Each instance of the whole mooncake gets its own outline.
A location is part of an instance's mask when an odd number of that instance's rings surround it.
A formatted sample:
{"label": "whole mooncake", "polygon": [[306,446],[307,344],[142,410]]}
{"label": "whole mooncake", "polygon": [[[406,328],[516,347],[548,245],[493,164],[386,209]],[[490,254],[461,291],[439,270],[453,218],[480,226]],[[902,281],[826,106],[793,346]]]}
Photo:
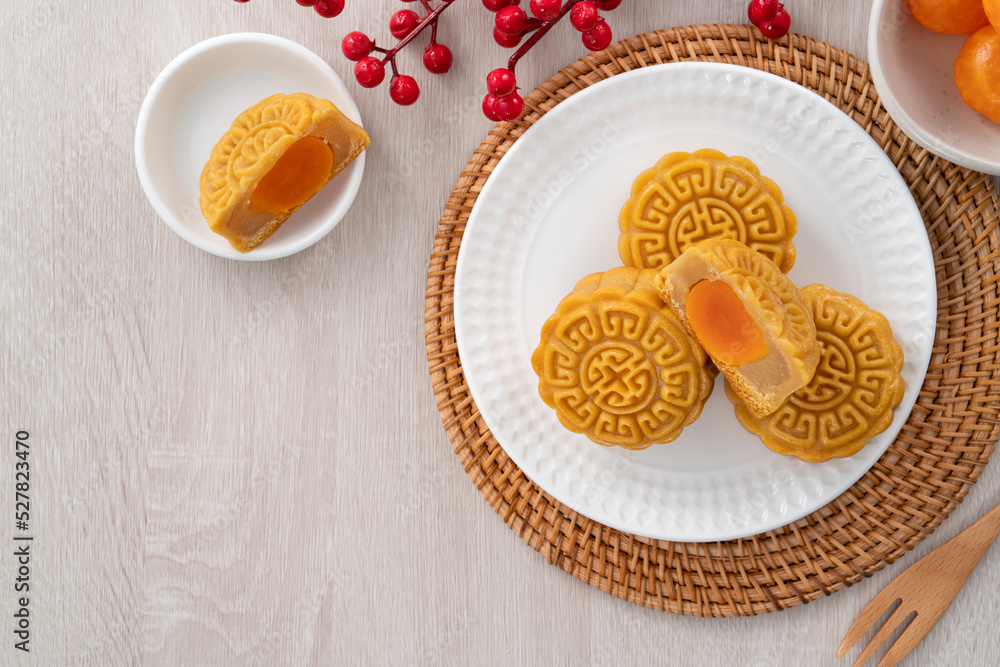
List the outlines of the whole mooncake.
{"label": "whole mooncake", "polygon": [[579,281],[543,326],[539,345],[532,356],[532,365],[539,378],[539,393],[546,404],[555,409],[562,425],[573,432],[582,433],[598,444],[635,450],[672,441],[698,417],[714,386],[714,373],[703,350],[659,298],[653,286],[655,271],[621,267],[590,275]]}
{"label": "whole mooncake", "polygon": [[762,419],[750,414],[727,385],[726,392],[735,405],[736,418],[749,431],[759,436],[766,446],[775,452],[814,462],[854,455],[874,436],[884,431],[892,422],[894,409],[899,405],[904,393],[904,382],[900,374],[903,363],[903,351],[893,337],[889,322],[882,314],[872,310],[857,298],[821,285],[810,285],[800,291],[815,322],[820,349],[820,361],[814,376],[806,386],[795,392],[772,414]]}
{"label": "whole mooncake", "polygon": [[785,203],[781,190],[772,180],[761,175],[756,165],[744,157],[728,156],[718,150],[704,149],[693,153],[675,152],[662,157],[655,166],[641,173],[633,183],[630,198],[620,211],[618,252],[624,264],[642,268],[663,268],[678,257],[689,246],[700,241],[719,238],[736,240],[771,259],[784,272],[789,272],[795,261],[795,248],[792,240],[797,231],[796,216]]}
{"label": "whole mooncake", "polygon": [[352,162],[370,143],[365,130],[349,119],[330,101],[302,93],[288,95],[280,94],[269,97],[240,114],[213,149],[200,177],[200,203],[202,212],[212,230],[226,238],[237,251],[246,252],[262,244],[300,207]]}
{"label": "whole mooncake", "polygon": [[815,325],[795,285],[771,260],[735,240],[713,239],[690,246],[673,262],[657,274],[656,283],[659,294],[681,319],[688,330],[700,343],[754,416],[764,416],[775,411],[790,394],[806,385],[812,377],[819,359]]}

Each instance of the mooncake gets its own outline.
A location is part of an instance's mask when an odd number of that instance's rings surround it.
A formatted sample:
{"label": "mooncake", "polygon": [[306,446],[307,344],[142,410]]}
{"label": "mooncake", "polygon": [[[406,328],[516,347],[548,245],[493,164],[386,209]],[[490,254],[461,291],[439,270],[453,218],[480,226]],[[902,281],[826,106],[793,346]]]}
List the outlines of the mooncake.
{"label": "mooncake", "polygon": [[713,239],[690,246],[673,262],[656,275],[656,286],[659,294],[681,319],[689,332],[697,339],[752,414],[762,417],[773,412],[789,395],[808,384],[820,359],[815,326],[794,284],[770,259],[740,243],[729,239]]}
{"label": "mooncake", "polygon": [[855,454],[874,436],[884,431],[892,422],[894,409],[899,405],[904,393],[904,382],[900,374],[903,363],[903,351],[894,338],[888,320],[855,297],[821,285],[810,285],[800,291],[815,322],[820,350],[820,361],[813,377],[807,385],[793,393],[775,412],[763,419],[752,415],[727,385],[726,393],[734,403],[737,420],[750,432],[759,436],[767,447],[778,453],[816,462]]}
{"label": "mooncake", "polygon": [[771,259],[784,272],[789,272],[795,261],[793,238],[797,231],[796,216],[785,203],[781,189],[770,179],[761,175],[756,165],[745,157],[730,157],[717,150],[703,149],[693,153],[675,152],[662,157],[654,167],[641,173],[633,182],[630,198],[620,211],[618,251],[624,264],[642,268],[663,268],[678,257],[689,246],[700,241],[717,238],[736,240]]}
{"label": "mooncake", "polygon": [[202,212],[212,230],[226,238],[237,251],[246,252],[261,245],[300,207],[352,162],[369,144],[369,137],[361,127],[349,119],[330,101],[302,93],[288,95],[280,94],[269,97],[240,114],[213,149],[200,177],[200,203]]}
{"label": "mooncake", "polygon": [[678,318],[663,304],[652,285],[656,271],[621,267],[584,277],[561,302],[542,328],[539,344],[532,357],[532,366],[539,379],[539,393],[547,405],[555,410],[562,426],[576,433],[582,433],[598,444],[636,450],[675,440],[684,428],[696,420],[713,388],[715,373],[698,343],[687,334]]}

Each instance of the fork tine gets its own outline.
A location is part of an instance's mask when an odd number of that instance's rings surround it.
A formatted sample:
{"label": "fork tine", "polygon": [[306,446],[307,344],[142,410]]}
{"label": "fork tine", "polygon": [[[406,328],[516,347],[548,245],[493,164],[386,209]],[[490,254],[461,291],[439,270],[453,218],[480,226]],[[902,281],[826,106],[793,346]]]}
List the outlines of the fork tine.
{"label": "fork tine", "polygon": [[849,628],[837,651],[837,657],[842,658],[864,635],[893,603],[901,598],[895,593],[895,587],[889,585],[877,594],[860,613]]}
{"label": "fork tine", "polygon": [[922,617],[919,612],[911,623],[904,630],[888,650],[876,667],[893,667],[916,647],[936,623],[940,615]]}
{"label": "fork tine", "polygon": [[887,639],[892,633],[906,618],[910,613],[904,610],[904,605],[900,604],[892,612],[878,630],[874,636],[864,648],[852,667],[861,667]]}

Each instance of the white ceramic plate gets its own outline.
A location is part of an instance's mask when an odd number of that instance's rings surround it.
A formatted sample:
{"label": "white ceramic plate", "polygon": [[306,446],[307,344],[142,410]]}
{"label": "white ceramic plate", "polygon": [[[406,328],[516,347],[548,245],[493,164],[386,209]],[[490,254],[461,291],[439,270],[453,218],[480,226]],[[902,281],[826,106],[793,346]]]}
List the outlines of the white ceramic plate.
{"label": "white ceramic plate", "polygon": [[[872,139],[846,115],[807,89],[761,71],[719,64],[685,63],[645,68],[608,79],[564,101],[526,132],[499,164],[481,193],[466,228],[457,265],[455,296],[456,333],[464,372],[482,415],[503,448],[532,480],[568,506],[604,524],[643,536],[682,541],[711,541],[743,537],[785,525],[825,505],[861,477],[891,443],[914,403],[928,364],[935,326],[936,292],[931,250],[917,207],[896,169]],[[672,443],[636,452],[602,447],[564,429],[539,396],[530,360],[545,320],[582,276],[619,265],[617,216],[635,176],[666,153],[708,147],[749,157],[779,185],[798,218],[797,261],[790,275],[796,284],[823,283],[858,296],[888,317],[904,350],[906,393],[892,426],[853,457],[813,465],[775,454],[741,428],[719,384],[699,420]]]}
{"label": "white ceramic plate", "polygon": [[902,130],[922,147],[959,165],[994,175],[1000,175],[1000,125],[973,110],[965,104],[954,81],[953,70],[956,57],[969,36],[939,34],[926,29],[914,18],[906,0],[875,0],[870,17],[868,45],[872,76],[881,100],[889,113]]}
{"label": "white ceramic plate", "polygon": [[161,218],[184,239],[213,254],[232,259],[256,261],[284,257],[311,246],[331,231],[347,212],[359,188],[364,169],[364,153],[300,209],[267,242],[247,253],[239,253],[223,238],[210,230],[199,208],[199,177],[212,149],[241,112],[273,94],[302,92],[329,99],[350,119],[361,124],[360,113],[342,81],[323,59],[299,44],[277,36],[254,33],[236,33],[213,38],[197,44],[174,59],[154,81],[141,107],[136,130],[135,148],[137,169],[146,195]]}

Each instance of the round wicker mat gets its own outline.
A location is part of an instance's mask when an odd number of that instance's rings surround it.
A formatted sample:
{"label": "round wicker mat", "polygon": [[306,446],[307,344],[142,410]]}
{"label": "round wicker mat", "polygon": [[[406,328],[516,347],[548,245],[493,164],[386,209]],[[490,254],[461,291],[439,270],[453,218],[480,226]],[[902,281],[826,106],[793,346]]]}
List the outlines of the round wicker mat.
{"label": "round wicker mat", "polygon": [[[661,610],[703,616],[755,615],[810,601],[845,587],[893,562],[935,529],[963,499],[989,459],[1000,432],[1000,236],[997,195],[988,177],[953,165],[917,146],[897,128],[878,100],[866,63],[843,51],[807,37],[791,35],[776,43],[767,41],[748,26],[716,25],[679,28],[641,35],[580,59],[538,87],[526,100],[527,112],[519,122],[498,124],[478,148],[459,177],[440,221],[429,265],[426,312],[426,345],[433,388],[446,430],[462,465],[490,504],[512,529],[556,566],[616,597]],[[730,63],[768,71],[814,90],[855,119],[882,147],[905,178],[924,218],[934,255],[939,301],[936,340],[927,377],[908,421],[889,450],[859,482],[827,506],[788,526],[746,539],[709,543],[683,543],[652,540],[617,531],[570,510],[532,483],[502,450],[482,419],[465,380],[455,338],[453,318],[454,272],[465,224],[478,195],[497,162],[530,125],[565,98],[601,80],[632,69],[661,63],[696,60]]]}

